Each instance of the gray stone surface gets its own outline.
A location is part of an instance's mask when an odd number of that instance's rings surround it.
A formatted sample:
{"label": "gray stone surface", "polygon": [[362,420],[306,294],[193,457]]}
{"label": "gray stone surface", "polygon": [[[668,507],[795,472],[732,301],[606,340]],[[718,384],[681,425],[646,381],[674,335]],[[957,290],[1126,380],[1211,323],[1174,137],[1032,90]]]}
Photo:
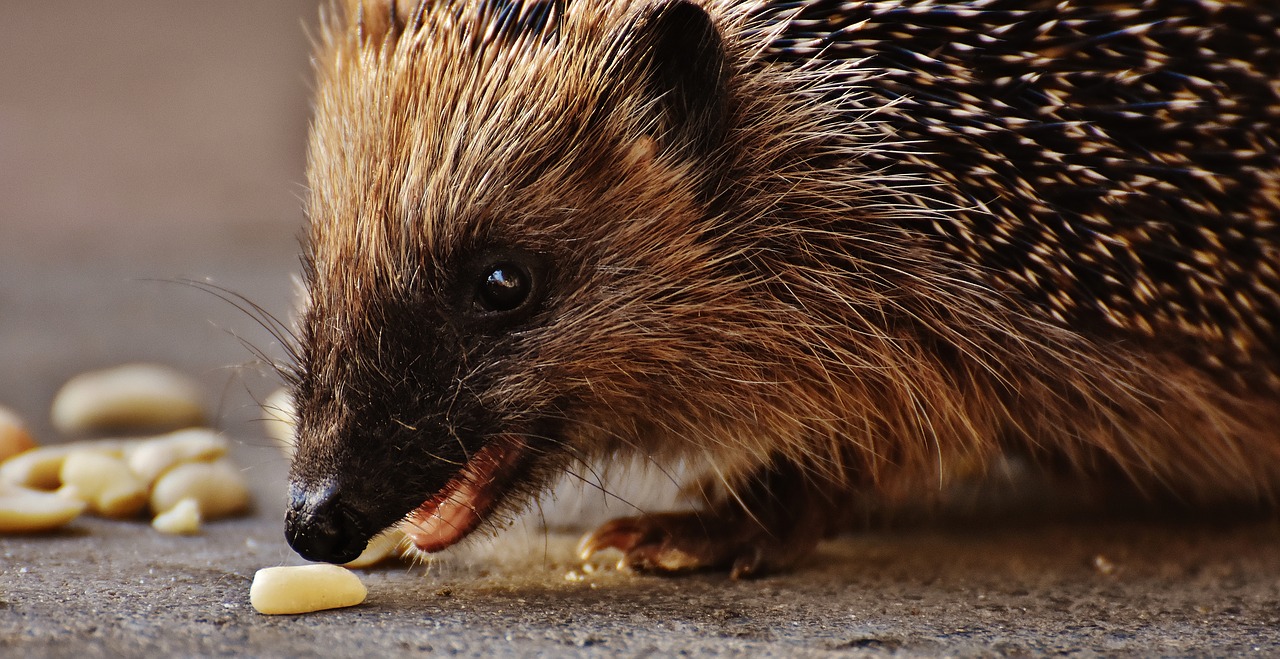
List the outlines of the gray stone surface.
{"label": "gray stone surface", "polygon": [[[1276,529],[1266,524],[1214,529],[1114,523],[1029,529],[873,534],[829,544],[796,573],[740,584],[710,575],[672,580],[631,576],[603,566],[588,575],[568,555],[564,536],[508,538],[497,543],[505,556],[484,552],[469,562],[461,555],[429,567],[398,565],[364,572],[370,599],[357,608],[299,616],[261,617],[248,606],[247,593],[254,569],[292,561],[271,515],[252,519],[214,524],[201,537],[177,538],[156,535],[140,524],[85,520],[63,535],[3,540],[0,652],[7,656],[140,655],[381,656],[404,650],[474,655],[649,654],[797,655],[854,654],[957,655],[1002,654],[1274,655],[1280,647],[1280,599],[1276,576]],[[1094,565],[1099,556],[1111,565],[1106,571]]]}
{"label": "gray stone surface", "polygon": [[144,655],[375,656],[424,652],[472,655],[818,655],[837,654],[977,655],[1005,654],[1152,655],[1280,653],[1280,527],[1271,520],[1184,524],[1116,520],[871,533],[832,543],[794,573],[738,584],[713,574],[673,580],[619,574],[602,560],[590,574],[571,558],[572,535],[516,532],[487,545],[474,543],[429,566],[395,565],[363,574],[371,595],[361,607],[306,616],[260,617],[248,605],[249,580],[259,567],[297,562],[280,537],[284,461],[262,434],[254,401],[276,385],[236,337],[278,356],[270,336],[233,308],[203,292],[162,280],[194,277],[242,292],[274,313],[287,317],[297,248],[306,106],[307,50],[302,25],[316,13],[312,1],[174,3],[152,0],[5,2],[0,15],[0,402],[22,413],[45,442],[63,441],[48,427],[47,410],[56,386],[76,372],[134,359],[177,365],[204,381],[219,425],[238,441],[235,454],[253,484],[258,505],[252,517],[211,524],[200,537],[159,536],[144,524],[84,518],[57,535],[0,537],[0,656],[139,656]]}

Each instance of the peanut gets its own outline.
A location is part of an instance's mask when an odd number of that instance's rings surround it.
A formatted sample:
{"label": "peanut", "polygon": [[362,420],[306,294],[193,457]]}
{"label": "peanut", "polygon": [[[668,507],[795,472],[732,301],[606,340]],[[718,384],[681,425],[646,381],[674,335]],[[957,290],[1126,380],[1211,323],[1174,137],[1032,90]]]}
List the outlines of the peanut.
{"label": "peanut", "polygon": [[200,530],[201,520],[198,502],[192,498],[186,498],[181,500],[167,511],[156,516],[151,523],[153,528],[162,533],[188,535],[197,534]]}
{"label": "peanut", "polygon": [[117,440],[98,440],[55,445],[41,446],[25,451],[6,460],[0,466],[0,482],[32,488],[46,490],[57,489],[61,484],[60,471],[67,456],[74,452],[92,452],[118,458],[122,457],[125,442]]}
{"label": "peanut", "polygon": [[227,440],[214,431],[202,428],[193,428],[172,433],[151,439],[143,440],[130,447],[126,452],[128,464],[134,473],[146,483],[152,484],[164,473],[178,464],[196,461],[208,461],[222,457],[227,453],[228,447]]}
{"label": "peanut", "polygon": [[290,391],[283,388],[276,391],[266,398],[262,405],[265,416],[264,421],[268,436],[277,442],[285,455],[291,458],[294,452],[295,436],[295,409]]}
{"label": "peanut", "polygon": [[250,588],[250,603],[260,613],[269,615],[306,613],[316,611],[357,605],[365,600],[367,589],[356,574],[340,566],[319,564],[315,565],[273,567],[257,570]]}
{"label": "peanut", "polygon": [[152,488],[150,502],[152,512],[157,515],[167,512],[184,499],[191,498],[197,501],[202,520],[210,520],[225,517],[244,511],[249,506],[249,494],[246,481],[238,468],[227,459],[223,458],[212,462],[191,462],[177,465],[166,472],[157,480]]}
{"label": "peanut", "polygon": [[103,516],[121,518],[135,516],[147,503],[147,484],[137,477],[122,459],[91,451],[73,451],[67,455],[60,469],[60,478],[64,488],[73,488],[77,496],[87,503],[92,511]]}
{"label": "peanut", "polygon": [[8,484],[0,483],[0,533],[33,532],[47,531],[64,525],[79,516],[87,506],[84,502],[67,498],[51,493]]}
{"label": "peanut", "polygon": [[21,452],[37,447],[35,442],[16,413],[6,408],[0,407],[0,462]]}
{"label": "peanut", "polygon": [[398,526],[393,528],[373,538],[368,544],[360,556],[343,565],[348,568],[364,568],[373,566],[394,555],[398,556],[402,547],[407,544],[405,533]]}
{"label": "peanut", "polygon": [[55,396],[52,411],[52,423],[61,432],[72,434],[126,428],[153,428],[174,429],[199,424],[205,419],[200,388],[190,378],[167,367],[149,364],[133,364],[105,370],[84,373],[69,380]]}

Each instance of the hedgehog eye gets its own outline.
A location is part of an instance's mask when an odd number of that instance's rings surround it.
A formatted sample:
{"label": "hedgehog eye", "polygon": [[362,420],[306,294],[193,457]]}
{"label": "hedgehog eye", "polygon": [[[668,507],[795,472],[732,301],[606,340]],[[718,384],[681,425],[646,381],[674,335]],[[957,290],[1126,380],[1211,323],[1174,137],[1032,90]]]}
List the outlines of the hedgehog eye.
{"label": "hedgehog eye", "polygon": [[477,291],[476,302],[483,310],[491,312],[506,312],[515,310],[522,306],[530,296],[533,287],[531,274],[523,267],[513,262],[501,262],[485,269]]}

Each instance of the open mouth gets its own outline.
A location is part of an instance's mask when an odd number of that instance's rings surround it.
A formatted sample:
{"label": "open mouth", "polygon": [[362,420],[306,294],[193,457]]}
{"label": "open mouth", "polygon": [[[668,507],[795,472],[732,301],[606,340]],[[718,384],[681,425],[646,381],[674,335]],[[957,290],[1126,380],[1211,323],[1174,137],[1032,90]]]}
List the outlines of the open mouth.
{"label": "open mouth", "polygon": [[477,527],[492,511],[515,481],[528,453],[528,444],[519,437],[504,435],[486,446],[472,456],[458,473],[451,478],[441,490],[408,515],[402,528],[418,549],[427,552],[439,551],[459,541]]}

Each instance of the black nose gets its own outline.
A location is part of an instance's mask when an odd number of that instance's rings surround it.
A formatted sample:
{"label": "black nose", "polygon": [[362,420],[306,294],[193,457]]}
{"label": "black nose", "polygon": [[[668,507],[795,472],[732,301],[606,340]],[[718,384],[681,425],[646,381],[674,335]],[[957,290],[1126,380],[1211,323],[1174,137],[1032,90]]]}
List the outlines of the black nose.
{"label": "black nose", "polygon": [[291,482],[289,506],[287,511],[285,535],[290,546],[306,560],[333,563],[346,563],[358,557],[365,548],[371,535],[365,532],[358,516],[342,504],[337,488],[331,485],[309,487]]}

